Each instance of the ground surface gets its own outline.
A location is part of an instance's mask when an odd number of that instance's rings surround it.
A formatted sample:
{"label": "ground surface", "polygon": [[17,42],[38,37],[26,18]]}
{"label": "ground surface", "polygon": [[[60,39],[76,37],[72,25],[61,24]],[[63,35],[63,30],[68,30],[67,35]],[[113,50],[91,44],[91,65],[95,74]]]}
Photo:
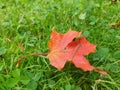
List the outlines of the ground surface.
{"label": "ground surface", "polygon": [[[120,2],[112,2],[109,0],[96,0],[96,2],[93,0],[0,0],[0,90],[59,90],[120,90],[120,22],[119,24],[120,16]],[[56,27],[57,31],[61,33],[65,33],[70,28],[78,31],[82,31],[84,36],[92,43],[97,45],[96,53],[86,56],[89,60],[92,65],[96,67],[104,70],[108,72],[108,76],[101,75],[95,71],[89,72],[84,72],[80,69],[76,69],[72,64],[68,63],[62,71],[59,71],[55,68],[51,66],[48,59],[44,57],[29,57],[23,60],[19,68],[16,68],[16,64],[20,56],[35,52],[40,53],[44,53],[48,52],[48,48],[47,44],[53,27]]]}

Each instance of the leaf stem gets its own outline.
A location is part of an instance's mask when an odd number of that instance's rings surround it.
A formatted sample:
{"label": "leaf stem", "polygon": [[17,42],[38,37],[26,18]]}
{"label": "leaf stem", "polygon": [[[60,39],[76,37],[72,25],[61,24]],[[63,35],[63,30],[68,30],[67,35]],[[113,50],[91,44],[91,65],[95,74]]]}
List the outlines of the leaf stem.
{"label": "leaf stem", "polygon": [[20,64],[23,59],[29,56],[39,56],[39,57],[43,56],[47,56],[49,54],[45,53],[40,54],[36,53],[32,53],[27,55],[22,56],[18,59],[18,63],[17,61],[16,67],[19,67]]}

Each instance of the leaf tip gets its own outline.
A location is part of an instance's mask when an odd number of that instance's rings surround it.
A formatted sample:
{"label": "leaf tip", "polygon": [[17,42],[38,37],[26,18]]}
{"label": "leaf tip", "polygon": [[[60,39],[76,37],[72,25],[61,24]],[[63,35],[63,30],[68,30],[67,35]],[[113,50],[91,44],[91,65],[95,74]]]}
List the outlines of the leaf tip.
{"label": "leaf tip", "polygon": [[105,71],[98,68],[95,68],[95,70],[101,74],[106,75],[107,75],[109,74]]}

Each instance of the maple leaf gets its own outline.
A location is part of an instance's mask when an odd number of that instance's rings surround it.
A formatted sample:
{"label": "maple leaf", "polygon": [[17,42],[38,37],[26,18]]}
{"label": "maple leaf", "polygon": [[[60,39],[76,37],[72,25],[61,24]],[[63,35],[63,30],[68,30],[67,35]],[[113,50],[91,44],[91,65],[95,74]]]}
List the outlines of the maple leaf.
{"label": "maple leaf", "polygon": [[[85,71],[89,71],[94,70],[98,71],[98,72],[103,74],[107,74],[106,72],[97,68],[96,68],[90,64],[86,58],[84,56],[89,54],[90,53],[95,52],[96,45],[92,44],[88,41],[87,41],[85,37],[80,37],[81,33],[82,32],[78,32],[76,31],[70,30],[66,33],[65,34],[61,34],[57,33],[55,29],[52,32],[50,39],[50,42],[49,40],[48,44],[50,51],[47,56],[49,58],[50,62],[51,65],[55,67],[59,70],[61,70],[64,66],[66,62],[71,62],[78,68],[80,68]],[[78,39],[75,39],[76,38],[78,37]],[[75,40],[73,40],[74,38]]]}

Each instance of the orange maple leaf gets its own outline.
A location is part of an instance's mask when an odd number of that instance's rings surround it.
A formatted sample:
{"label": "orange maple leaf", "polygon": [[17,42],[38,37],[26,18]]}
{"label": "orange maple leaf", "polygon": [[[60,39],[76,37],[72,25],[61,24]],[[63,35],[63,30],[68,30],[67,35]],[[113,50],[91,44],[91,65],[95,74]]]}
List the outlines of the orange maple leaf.
{"label": "orange maple leaf", "polygon": [[[99,71],[97,72],[104,74],[108,74],[105,71],[98,69],[91,65],[88,61],[84,56],[89,54],[90,53],[95,52],[96,45],[92,44],[88,41],[87,41],[85,37],[80,37],[81,33],[82,32],[78,32],[76,31],[70,30],[66,33],[65,34],[61,34],[57,33],[55,29],[52,32],[50,39],[50,42],[49,40],[48,44],[50,51],[47,56],[49,58],[50,62],[51,65],[55,67],[59,70],[60,70],[64,67],[66,62],[68,62],[68,61],[73,63],[77,68],[80,68],[85,71],[89,71],[94,70]],[[73,39],[77,38],[78,36],[78,39],[74,40]]]}

